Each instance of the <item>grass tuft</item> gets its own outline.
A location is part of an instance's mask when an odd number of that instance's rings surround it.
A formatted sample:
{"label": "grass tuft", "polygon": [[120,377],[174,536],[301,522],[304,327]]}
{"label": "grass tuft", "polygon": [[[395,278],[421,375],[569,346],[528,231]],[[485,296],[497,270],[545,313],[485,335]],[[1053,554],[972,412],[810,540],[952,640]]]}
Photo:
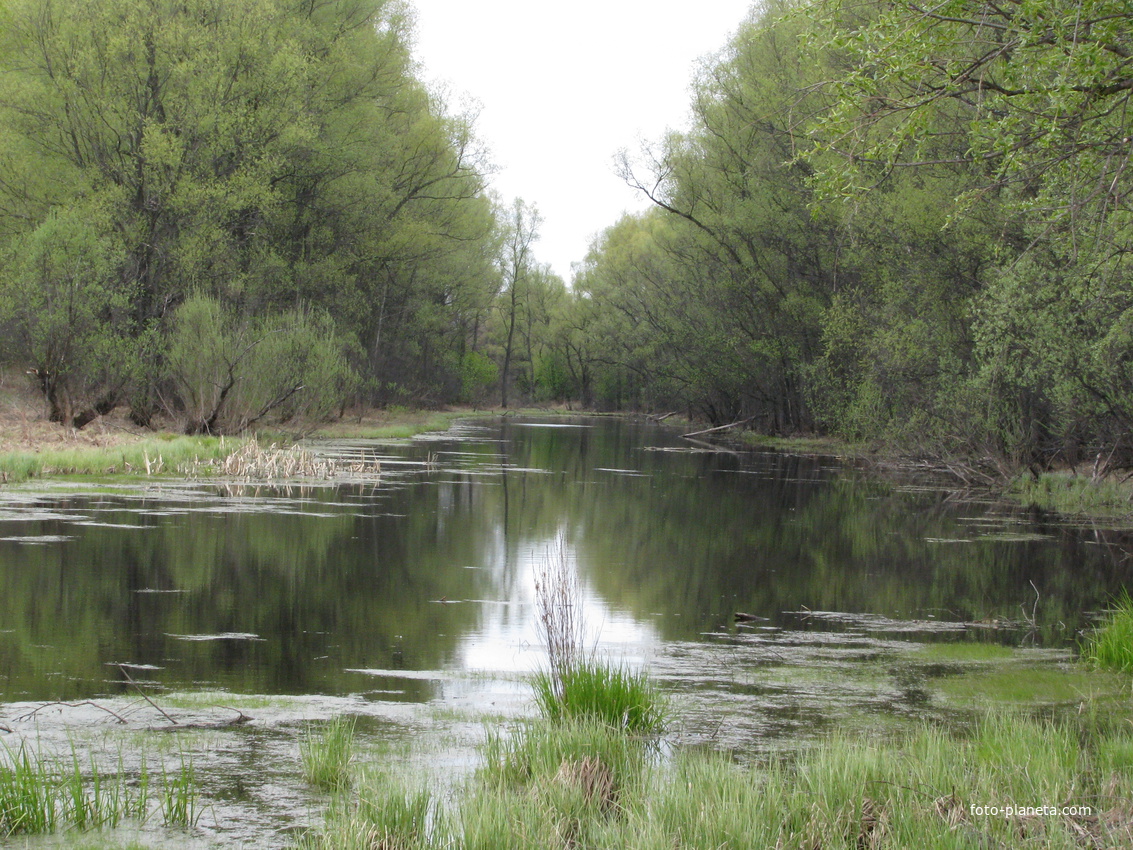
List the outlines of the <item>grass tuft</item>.
{"label": "grass tuft", "polygon": [[645,672],[634,672],[622,667],[614,667],[592,660],[583,660],[559,671],[557,677],[549,672],[538,672],[533,679],[536,703],[544,717],[553,722],[590,718],[634,734],[655,735],[663,730],[666,714],[663,699]]}
{"label": "grass tuft", "polygon": [[325,791],[339,791],[349,787],[351,783],[350,765],[354,754],[355,720],[339,716],[328,723],[319,725],[309,724],[300,742],[300,754],[305,778],[312,785]]}
{"label": "grass tuft", "polygon": [[1092,663],[1102,668],[1124,672],[1133,672],[1133,600],[1126,589],[1115,601],[1115,609],[1109,616],[1106,622],[1089,637],[1082,653],[1083,657]]}
{"label": "grass tuft", "polygon": [[[44,834],[66,829],[82,831],[118,827],[126,818],[144,822],[150,814],[149,777],[144,761],[139,782],[130,783],[121,767],[112,774],[101,773],[92,760],[87,772],[74,749],[69,760],[51,760],[24,744],[16,752],[4,745],[0,757],[4,763],[0,765],[0,838],[17,834]],[[171,827],[192,827],[198,819],[197,786],[191,763],[183,755],[180,770],[171,776],[162,771],[165,780],[161,805],[164,825]]]}
{"label": "grass tuft", "polygon": [[565,540],[560,536],[545,557],[535,576],[537,623],[548,653],[548,669],[536,674],[532,680],[537,705],[545,718],[552,721],[592,719],[634,734],[656,734],[662,731],[666,714],[663,699],[644,672],[637,673],[599,661],[584,651],[585,625],[577,574],[567,554]]}

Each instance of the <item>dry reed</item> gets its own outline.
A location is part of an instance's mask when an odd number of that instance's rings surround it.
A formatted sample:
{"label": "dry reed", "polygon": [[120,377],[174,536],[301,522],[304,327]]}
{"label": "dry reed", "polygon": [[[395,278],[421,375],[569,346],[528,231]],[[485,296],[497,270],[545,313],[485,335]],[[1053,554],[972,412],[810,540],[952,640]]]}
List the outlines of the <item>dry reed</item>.
{"label": "dry reed", "polygon": [[195,476],[218,476],[250,480],[268,481],[300,478],[326,480],[348,475],[380,475],[380,463],[377,459],[345,461],[317,455],[299,444],[284,448],[274,443],[265,448],[253,437],[223,459],[191,463],[182,471]]}

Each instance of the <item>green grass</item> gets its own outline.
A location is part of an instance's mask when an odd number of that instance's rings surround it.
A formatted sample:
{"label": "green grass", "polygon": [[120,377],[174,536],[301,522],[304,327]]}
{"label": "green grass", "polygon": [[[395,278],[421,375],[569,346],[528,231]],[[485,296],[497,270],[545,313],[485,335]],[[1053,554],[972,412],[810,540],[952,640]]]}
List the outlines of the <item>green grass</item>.
{"label": "green grass", "polygon": [[1026,505],[1070,515],[1082,515],[1113,518],[1123,518],[1133,514],[1133,484],[1108,478],[1097,480],[1085,475],[1074,475],[1064,472],[1042,473],[1037,479],[1031,475],[1024,475],[1015,480],[1006,492],[1007,497]]}
{"label": "green grass", "polygon": [[[115,829],[126,820],[143,822],[151,815],[149,771],[144,763],[137,781],[131,781],[122,768],[121,759],[116,771],[108,773],[99,770],[92,760],[88,767],[73,749],[70,759],[53,759],[38,752],[25,743],[17,751],[4,746],[0,758],[0,836],[45,834],[65,830]],[[179,770],[172,773],[162,770],[163,780],[159,801],[163,823],[166,827],[188,827],[194,825],[199,814],[197,806],[197,786],[191,762],[182,756]]]}
{"label": "green grass", "polygon": [[350,718],[340,717],[323,724],[308,724],[300,741],[300,754],[304,777],[312,785],[325,791],[340,791],[351,785],[351,763],[354,754],[355,732],[355,721]]}
{"label": "green grass", "polygon": [[[484,747],[482,767],[445,811],[442,798],[386,775],[359,794],[370,801],[345,805],[330,815],[325,831],[308,839],[307,848],[462,848],[466,850],[601,848],[608,850],[670,850],[674,848],[725,848],[818,847],[827,848],[1124,847],[1133,842],[1133,827],[1125,807],[1133,788],[1133,731],[1117,723],[1106,729],[1079,718],[1063,723],[1015,714],[991,713],[966,732],[952,734],[924,725],[893,740],[834,735],[801,755],[771,758],[755,768],[739,766],[723,753],[691,751],[669,760],[652,759],[642,740],[594,720],[563,723],[537,721],[506,734],[492,734]],[[977,806],[1089,806],[1091,813],[1062,812],[1052,815],[989,815]]]}
{"label": "green grass", "polygon": [[176,473],[193,462],[223,459],[242,444],[242,440],[211,437],[170,436],[166,438],[154,438],[114,447],[82,447],[36,451],[15,451],[0,453],[0,479],[14,483],[42,477],[71,475],[164,474]]}
{"label": "green grass", "polygon": [[163,768],[163,786],[160,801],[163,824],[167,827],[189,828],[196,825],[200,815],[197,799],[197,788],[193,764],[191,758],[181,753],[179,769],[171,774]]}
{"label": "green grass", "polygon": [[1108,616],[1106,621],[1088,638],[1082,652],[1084,658],[1101,668],[1127,673],[1133,671],[1133,601],[1130,597],[1128,591],[1124,591],[1115,602],[1115,610]]}
{"label": "green grass", "polygon": [[663,730],[666,712],[662,697],[645,673],[636,673],[621,667],[613,667],[592,659],[571,664],[557,674],[544,671],[535,675],[532,682],[537,706],[544,717],[554,722],[570,719],[590,718],[635,734],[656,734]]}

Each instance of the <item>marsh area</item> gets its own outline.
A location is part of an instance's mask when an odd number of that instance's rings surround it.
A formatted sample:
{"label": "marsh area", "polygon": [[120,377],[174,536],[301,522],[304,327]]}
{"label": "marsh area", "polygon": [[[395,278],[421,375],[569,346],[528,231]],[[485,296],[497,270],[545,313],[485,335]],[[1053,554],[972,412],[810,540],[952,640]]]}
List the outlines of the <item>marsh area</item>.
{"label": "marsh area", "polygon": [[836,728],[890,732],[923,722],[962,726],[991,705],[1021,706],[1045,715],[1076,711],[1083,700],[1128,711],[1128,683],[1120,677],[1085,672],[1074,661],[1078,639],[1131,577],[1133,537],[1118,529],[1070,525],[984,497],[958,495],[943,482],[910,475],[882,478],[843,461],[766,451],[738,451],[682,440],[673,429],[618,418],[500,418],[462,422],[446,432],[403,441],[324,440],[307,448],[330,458],[381,462],[381,473],[275,484],[248,480],[57,481],[0,490],[0,737],[11,749],[26,739],[47,750],[81,751],[119,770],[191,756],[201,788],[201,815],[192,833],[198,846],[279,847],[289,833],[317,823],[326,798],[304,784],[298,768],[299,739],[307,725],[345,714],[356,718],[361,758],[406,766],[452,789],[473,770],[486,731],[532,713],[527,676],[546,662],[534,617],[534,580],[540,564],[561,551],[578,572],[591,648],[605,660],[648,670],[672,702],[670,747],[714,747],[745,763],[809,745]]}

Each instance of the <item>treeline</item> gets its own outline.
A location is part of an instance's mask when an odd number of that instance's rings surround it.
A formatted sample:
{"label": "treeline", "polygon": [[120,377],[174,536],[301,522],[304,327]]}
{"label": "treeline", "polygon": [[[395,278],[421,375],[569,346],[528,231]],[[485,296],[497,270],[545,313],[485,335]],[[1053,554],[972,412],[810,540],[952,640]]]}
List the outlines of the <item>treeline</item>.
{"label": "treeline", "polygon": [[1046,0],[1034,4],[947,0],[926,9],[908,0],[767,0],[694,79],[690,126],[620,158],[621,176],[654,201],[650,211],[622,218],[597,239],[568,287],[533,255],[541,219],[532,205],[495,199],[484,188],[490,165],[466,115],[457,115],[416,76],[410,11],[397,0],[96,0],[64,6],[49,0],[0,0],[0,318],[5,359],[36,376],[54,419],[78,426],[118,404],[138,422],[170,417],[187,431],[234,431],[265,420],[335,415],[353,404],[568,401],[604,408],[691,411],[719,424],[743,420],[769,433],[819,432],[880,441],[932,455],[975,458],[986,475],[1089,456],[1101,466],[1133,463],[1133,239],[1130,99],[1133,83],[1133,13],[1125,0]]}
{"label": "treeline", "polygon": [[[233,432],[266,420],[333,415],[349,404],[430,403],[479,400],[497,391],[502,366],[513,383],[528,370],[530,328],[501,302],[501,292],[532,277],[555,283],[530,255],[512,256],[514,216],[484,188],[491,165],[473,133],[472,116],[456,114],[420,80],[412,53],[412,9],[392,0],[107,0],[5,0],[0,3],[0,317],[4,359],[35,376],[53,420],[79,427],[119,405],[140,424],[162,417],[189,432]],[[534,211],[518,203],[518,225],[533,237]]]}
{"label": "treeline", "polygon": [[576,392],[613,406],[697,410],[716,423],[748,419],[767,432],[829,432],[857,439],[876,439],[928,454],[979,458],[987,474],[1084,455],[1117,464],[1133,458],[1133,283],[1128,262],[1133,243],[1130,212],[1133,61],[1133,12],[1124,0],[1067,0],[998,4],[974,0],[945,0],[928,8],[911,2],[773,0],[762,5],[694,79],[691,126],[621,158],[623,176],[655,202],[650,212],[625,217],[598,238],[575,280],[575,315],[585,326],[591,374]]}

